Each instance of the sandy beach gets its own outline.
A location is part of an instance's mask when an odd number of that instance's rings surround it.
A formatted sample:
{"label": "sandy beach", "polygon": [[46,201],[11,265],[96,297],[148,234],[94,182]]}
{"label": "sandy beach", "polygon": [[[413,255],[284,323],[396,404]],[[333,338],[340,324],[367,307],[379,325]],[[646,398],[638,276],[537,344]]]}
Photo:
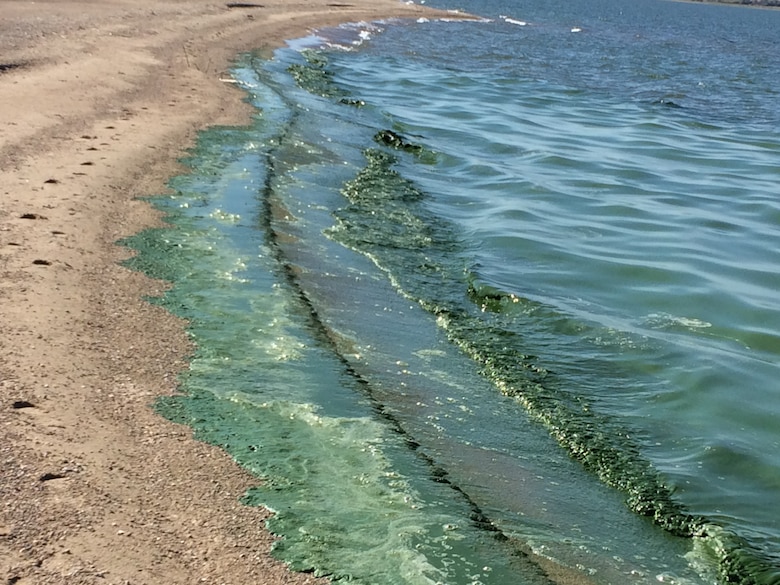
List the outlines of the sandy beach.
{"label": "sandy beach", "polygon": [[210,2],[206,0],[75,0],[38,1],[0,0],[0,579],[9,584],[314,583],[313,576],[292,573],[268,554],[274,538],[262,528],[268,512],[240,505],[239,496],[259,480],[242,471],[224,452],[193,440],[189,429],[163,420],[149,408],[155,397],[176,392],[177,373],[186,367],[189,348],[183,322],[142,300],[144,295],[159,294],[166,287],[118,264],[131,253],[114,242],[160,221],[155,211],[136,197],[164,192],[167,179],[183,170],[177,163],[199,129],[215,124],[242,124],[251,113],[235,85],[226,82],[231,59],[244,50],[275,47],[318,26],[389,16],[418,17],[425,9],[391,0],[352,0],[348,2],[263,0],[256,4]]}

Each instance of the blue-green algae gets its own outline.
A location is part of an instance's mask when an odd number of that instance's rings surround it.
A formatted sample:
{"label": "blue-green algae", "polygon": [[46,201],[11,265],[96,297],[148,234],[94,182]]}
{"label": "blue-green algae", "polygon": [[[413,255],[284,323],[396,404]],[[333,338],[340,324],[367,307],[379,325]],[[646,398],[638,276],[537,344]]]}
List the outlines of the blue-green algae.
{"label": "blue-green algae", "polygon": [[[125,242],[140,253],[128,264],[175,285],[159,302],[187,320],[196,350],[181,386],[185,394],[160,401],[158,410],[172,419],[193,426],[198,438],[219,445],[263,481],[245,497],[248,503],[266,506],[276,512],[268,527],[282,537],[273,552],[295,569],[362,583],[547,583],[549,579],[518,547],[508,541],[457,486],[453,486],[373,398],[369,387],[338,353],[314,306],[296,283],[295,266],[281,253],[272,227],[274,214],[292,213],[271,203],[282,172],[318,155],[288,142],[288,129],[296,111],[246,67],[238,69],[262,113],[249,128],[216,128],[203,133],[188,162],[192,173],[172,180],[173,196],[154,198],[154,203],[168,212],[171,229],[150,230]],[[327,235],[374,260],[398,290],[433,315],[452,343],[477,363],[483,374],[504,394],[515,398],[582,464],[609,485],[625,493],[629,507],[675,535],[698,538],[719,567],[721,582],[761,583],[762,559],[744,542],[707,519],[687,514],[633,440],[630,432],[596,410],[523,349],[523,337],[514,318],[526,300],[481,284],[477,268],[467,265],[455,229],[430,211],[424,193],[394,169],[398,157],[418,152],[379,140],[382,146],[366,149],[366,167],[341,189],[347,203],[333,213],[336,223]],[[323,63],[311,58],[319,90],[295,76],[306,88],[326,98],[345,100],[345,93],[326,89],[333,82]],[[283,162],[276,157],[281,144],[286,149]]]}
{"label": "blue-green algae", "polygon": [[258,477],[258,486],[245,495],[246,504],[266,506],[275,513],[267,526],[280,537],[273,552],[294,569],[370,585],[449,583],[549,583],[543,572],[515,547],[507,547],[502,536],[465,496],[451,486],[389,416],[380,411],[363,384],[328,345],[304,296],[295,286],[266,227],[268,220],[269,157],[284,138],[287,107],[272,91],[255,80],[246,80],[263,106],[263,112],[248,128],[213,128],[203,132],[186,162],[191,172],[171,180],[172,194],[150,200],[166,213],[170,227],[148,230],[122,242],[139,253],[126,264],[150,275],[173,282],[172,288],[156,301],[186,320],[195,348],[188,371],[180,377],[183,394],[159,400],[156,407],[164,416],[194,428],[196,438],[222,447]]}

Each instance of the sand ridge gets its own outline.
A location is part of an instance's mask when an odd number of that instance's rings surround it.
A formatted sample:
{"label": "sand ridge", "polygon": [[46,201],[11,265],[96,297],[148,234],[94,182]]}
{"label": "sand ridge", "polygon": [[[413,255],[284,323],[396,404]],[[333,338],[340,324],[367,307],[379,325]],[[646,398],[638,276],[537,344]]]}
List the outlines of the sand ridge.
{"label": "sand ridge", "polygon": [[391,0],[307,1],[261,0],[254,6],[193,0],[0,0],[0,579],[17,584],[315,583],[311,575],[292,573],[268,555],[273,538],[261,528],[267,511],[242,506],[237,498],[259,480],[240,470],[224,452],[193,440],[189,429],[165,421],[149,408],[155,397],[176,392],[176,374],[186,367],[190,347],[181,321],[142,300],[144,295],[160,294],[166,286],[119,265],[131,252],[115,245],[116,240],[161,222],[158,213],[136,197],[164,192],[167,178],[184,170],[176,162],[205,125],[245,123],[251,112],[234,85],[224,82],[231,61],[240,51],[280,46],[284,39],[302,36],[312,27],[390,16],[417,17],[430,11]]}

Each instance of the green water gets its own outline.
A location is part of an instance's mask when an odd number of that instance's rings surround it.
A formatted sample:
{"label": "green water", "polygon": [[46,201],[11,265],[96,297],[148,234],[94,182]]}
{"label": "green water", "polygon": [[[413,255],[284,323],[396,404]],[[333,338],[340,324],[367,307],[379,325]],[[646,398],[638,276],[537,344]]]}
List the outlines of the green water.
{"label": "green water", "polygon": [[[159,302],[188,321],[197,350],[181,383],[187,396],[166,399],[157,406],[164,415],[195,428],[197,438],[222,446],[263,481],[245,500],[276,512],[268,527],[282,537],[274,552],[296,569],[367,583],[548,583],[551,579],[538,564],[548,556],[565,559],[560,571],[601,571],[615,579],[624,574],[648,575],[646,564],[675,575],[689,572],[682,557],[689,547],[661,540],[652,547],[673,551],[679,562],[658,558],[632,561],[588,558],[603,521],[651,536],[652,529],[634,522],[615,497],[572,465],[541,429],[527,426],[524,410],[507,403],[499,418],[511,435],[498,434],[494,445],[474,443],[474,434],[485,435],[484,420],[496,420],[494,389],[456,348],[425,310],[398,295],[379,269],[342,249],[332,253],[334,230],[312,230],[301,207],[294,222],[280,195],[307,191],[306,179],[316,180],[323,160],[296,138],[293,111],[246,69],[263,112],[249,129],[217,128],[205,131],[188,162],[193,172],[172,180],[175,195],[153,200],[170,215],[171,229],[150,230],[125,242],[140,252],[130,265],[176,284]],[[534,510],[499,514],[493,488],[483,490],[484,470],[511,456],[504,444],[506,440],[536,445],[540,452],[515,468],[495,468],[494,479],[524,486],[504,503],[514,510],[520,501]],[[577,503],[569,488],[557,495],[550,487],[576,476],[593,501]],[[379,307],[384,314],[396,313],[397,332],[366,316],[365,305]],[[573,506],[590,525],[566,527],[564,540],[557,536]],[[358,314],[346,320],[334,297]],[[335,323],[336,312],[354,328],[344,332]],[[316,203],[307,212],[333,218]],[[323,196],[340,196],[338,180]],[[477,394],[484,396],[487,408],[473,402]],[[348,278],[329,271],[347,267]],[[519,525],[532,540],[517,538]],[[308,240],[299,239],[303,228],[310,231]],[[606,499],[608,512],[596,509]],[[411,187],[411,200],[420,199]]]}
{"label": "green water", "polygon": [[[690,41],[690,63],[667,63],[643,37],[638,54],[612,58],[631,35],[605,0],[585,19],[573,6],[554,15],[541,5],[528,8],[538,21],[529,29],[500,18],[478,25],[423,23],[379,32],[366,24],[328,32],[333,45],[375,35],[368,48],[356,54],[279,52],[271,63],[246,57],[235,71],[259,111],[251,127],[208,129],[188,161],[192,173],[172,180],[176,195],[153,200],[170,214],[171,229],[149,231],[126,242],[141,252],[131,265],[175,284],[160,303],[187,319],[198,350],[181,384],[187,395],[162,402],[159,411],[194,428],[199,438],[222,446],[263,481],[245,499],[276,512],[268,527],[282,537],[274,553],[295,568],[362,583],[651,583],[777,583],[774,499],[777,476],[773,393],[761,391],[774,372],[773,279],[772,217],[772,112],[749,100],[752,116],[743,119],[729,103],[718,111],[706,94],[675,95],[672,108],[665,85],[690,76],[717,84],[704,64],[713,41]],[[676,72],[647,81],[633,59],[650,54]],[[655,42],[670,35],[667,22],[651,9],[653,28],[630,25]],[[591,34],[588,45],[577,45],[566,21],[579,15]],[[610,65],[578,68],[573,54]],[[721,245],[716,234],[738,233],[746,237]],[[723,72],[739,61],[738,52],[722,59]],[[647,0],[633,8],[640,12],[666,4]],[[754,50],[760,56],[764,40],[756,28]],[[499,3],[481,8],[515,16]],[[760,70],[751,70],[756,87],[763,88]]]}
{"label": "green water", "polygon": [[529,584],[548,582],[522,552],[504,545],[504,539],[466,496],[453,488],[431,459],[418,453],[397,422],[373,400],[359,376],[335,353],[314,313],[289,277],[267,232],[260,229],[267,152],[273,149],[283,126],[266,112],[250,129],[211,129],[203,134],[189,162],[193,173],[173,180],[174,196],[153,200],[169,213],[170,229],[150,230],[125,242],[141,253],[129,264],[177,285],[158,302],[190,321],[189,331],[198,346],[182,385],[188,396],[164,399],[157,407],[169,418],[195,427],[197,438],[223,447],[264,481],[246,496],[246,503],[265,506],[276,512],[268,527],[284,537],[274,551],[294,569],[369,583],[505,582],[519,571]]}

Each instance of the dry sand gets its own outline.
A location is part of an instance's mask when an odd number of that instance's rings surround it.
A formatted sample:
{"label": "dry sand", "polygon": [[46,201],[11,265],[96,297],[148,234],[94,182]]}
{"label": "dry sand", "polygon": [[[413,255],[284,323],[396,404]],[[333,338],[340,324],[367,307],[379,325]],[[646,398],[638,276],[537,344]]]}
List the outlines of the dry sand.
{"label": "dry sand", "polygon": [[308,32],[310,27],[391,15],[417,17],[424,9],[390,0],[307,1],[257,0],[262,6],[235,6],[203,0],[0,0],[0,578],[2,583],[43,584],[311,583],[317,580],[308,575],[291,573],[268,555],[273,539],[262,527],[268,512],[240,505],[237,498],[257,480],[240,469],[222,451],[194,441],[189,430],[161,419],[149,407],[155,396],[176,392],[176,379],[190,351],[182,322],[141,300],[143,295],[164,291],[164,286],[117,264],[130,253],[113,242],[160,221],[156,212],[135,197],[163,192],[167,178],[182,171],[176,161],[204,125],[243,123],[250,112],[235,86],[220,81],[236,53],[259,47],[271,48]]}

